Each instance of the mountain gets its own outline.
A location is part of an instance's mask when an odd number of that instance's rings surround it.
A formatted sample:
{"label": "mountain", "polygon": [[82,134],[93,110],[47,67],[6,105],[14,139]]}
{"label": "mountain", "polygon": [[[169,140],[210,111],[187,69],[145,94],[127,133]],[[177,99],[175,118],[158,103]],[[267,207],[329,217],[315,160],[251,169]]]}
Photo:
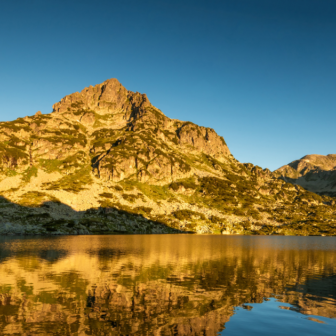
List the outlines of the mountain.
{"label": "mountain", "polygon": [[190,232],[205,233],[284,234],[303,234],[336,235],[335,216],[335,201],[327,196],[320,196],[283,180],[278,172],[274,173],[251,164],[242,164],[232,156],[224,139],[212,129],[169,118],[152,105],[145,94],[128,91],[115,78],[67,96],[53,106],[53,112],[49,114],[40,113],[0,124],[0,224],[0,234],[77,234],[123,232],[136,233]]}
{"label": "mountain", "polygon": [[285,181],[299,185],[308,190],[323,195],[336,196],[336,154],[330,154],[325,156],[313,154],[314,155],[307,155],[299,160],[296,160],[278,169],[277,172],[282,176]]}

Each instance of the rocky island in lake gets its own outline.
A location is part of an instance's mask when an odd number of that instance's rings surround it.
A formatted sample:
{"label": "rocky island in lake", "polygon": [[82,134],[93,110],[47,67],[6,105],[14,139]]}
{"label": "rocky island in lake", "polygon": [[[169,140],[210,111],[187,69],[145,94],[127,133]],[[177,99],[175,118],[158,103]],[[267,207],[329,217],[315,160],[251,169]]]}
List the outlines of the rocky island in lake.
{"label": "rocky island in lake", "polygon": [[129,91],[114,78],[65,97],[53,106],[53,112],[49,114],[37,113],[33,116],[0,123],[0,167],[1,171],[0,188],[0,234],[80,234],[125,233],[171,233],[186,232],[224,234],[336,235],[335,205],[336,181],[335,175],[336,155],[322,156],[308,156],[272,172],[249,163],[245,164],[238,162],[231,153],[224,139],[212,129],[167,117],[157,108],[152,105],[146,95]]}

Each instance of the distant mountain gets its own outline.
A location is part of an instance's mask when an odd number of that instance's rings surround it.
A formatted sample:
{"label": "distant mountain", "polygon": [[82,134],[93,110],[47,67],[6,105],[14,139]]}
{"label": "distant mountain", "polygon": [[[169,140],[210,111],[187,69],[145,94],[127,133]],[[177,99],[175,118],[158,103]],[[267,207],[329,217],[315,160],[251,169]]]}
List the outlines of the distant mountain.
{"label": "distant mountain", "polygon": [[310,191],[323,195],[336,196],[336,154],[330,154],[325,156],[313,154],[314,155],[307,155],[299,160],[296,160],[280,168],[276,171],[284,178],[284,180],[294,184],[297,184]]}
{"label": "distant mountain", "polygon": [[167,117],[157,108],[152,105],[145,94],[128,91],[114,78],[100,84],[69,95],[54,105],[52,114],[37,113],[33,116],[0,123],[0,234],[71,234],[123,232],[128,233],[194,232],[201,233],[288,234],[336,234],[336,227],[334,223],[335,201],[326,195],[322,197],[279,179],[280,172],[273,173],[251,164],[242,164],[232,156],[223,138],[212,129]]}

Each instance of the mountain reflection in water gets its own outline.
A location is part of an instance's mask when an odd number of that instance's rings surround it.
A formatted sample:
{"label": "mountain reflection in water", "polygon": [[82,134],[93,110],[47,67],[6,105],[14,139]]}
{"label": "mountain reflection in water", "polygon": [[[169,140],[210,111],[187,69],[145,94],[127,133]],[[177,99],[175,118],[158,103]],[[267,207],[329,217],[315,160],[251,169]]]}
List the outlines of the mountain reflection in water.
{"label": "mountain reflection in water", "polygon": [[[74,236],[50,238],[0,238],[0,335],[216,335],[229,333],[239,335],[232,330],[239,309],[252,309],[253,304],[265,302],[267,298],[276,298],[282,309],[278,308],[280,322],[286,324],[286,315],[282,314],[284,308],[292,310],[304,317],[307,323],[318,323],[318,317],[336,319],[336,237],[226,236],[186,235],[131,235],[127,236]],[[252,328],[257,328],[259,335],[263,334],[262,327],[250,322]],[[323,323],[319,334],[323,335]],[[264,313],[267,320],[267,308]]]}

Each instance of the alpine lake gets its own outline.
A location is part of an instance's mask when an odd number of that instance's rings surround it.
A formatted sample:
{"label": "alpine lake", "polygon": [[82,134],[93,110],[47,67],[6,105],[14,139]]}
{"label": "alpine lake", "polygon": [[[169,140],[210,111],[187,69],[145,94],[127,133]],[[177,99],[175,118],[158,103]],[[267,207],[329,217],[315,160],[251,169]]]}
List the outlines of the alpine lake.
{"label": "alpine lake", "polygon": [[103,235],[43,237],[24,237],[8,236],[0,238],[0,335],[226,335],[336,335],[336,237],[255,236],[203,235],[174,234],[170,235]]}

